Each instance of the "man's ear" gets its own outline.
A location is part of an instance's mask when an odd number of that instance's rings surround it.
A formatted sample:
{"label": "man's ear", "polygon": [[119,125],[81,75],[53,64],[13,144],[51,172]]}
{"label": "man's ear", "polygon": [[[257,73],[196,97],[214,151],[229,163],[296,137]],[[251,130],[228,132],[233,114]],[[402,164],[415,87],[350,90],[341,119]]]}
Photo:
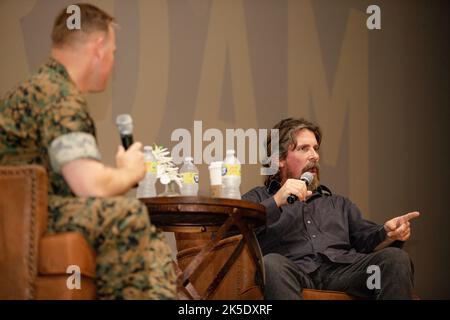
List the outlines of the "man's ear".
{"label": "man's ear", "polygon": [[105,48],[106,40],[104,35],[100,35],[96,37],[95,37],[93,41],[93,47],[95,56],[99,58],[102,58],[104,54],[105,50],[104,50]]}

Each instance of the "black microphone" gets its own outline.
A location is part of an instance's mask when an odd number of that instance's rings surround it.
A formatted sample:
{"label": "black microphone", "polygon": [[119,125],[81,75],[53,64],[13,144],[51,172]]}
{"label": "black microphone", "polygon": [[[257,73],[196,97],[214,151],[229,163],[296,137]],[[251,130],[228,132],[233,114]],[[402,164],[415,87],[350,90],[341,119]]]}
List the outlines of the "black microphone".
{"label": "black microphone", "polygon": [[[314,177],[312,173],[308,172],[306,172],[301,175],[300,180],[304,181],[307,187],[308,187],[313,180]],[[292,194],[287,198],[287,202],[290,204],[294,204],[293,203],[298,200],[298,198],[296,195]]]}
{"label": "black microphone", "polygon": [[[133,143],[133,134],[132,136],[133,128],[133,124],[131,116],[128,114],[122,114],[117,116],[116,120],[116,124],[118,128],[123,146],[126,151]],[[138,187],[138,183],[132,187],[134,188]]]}
{"label": "black microphone", "polygon": [[117,116],[116,121],[117,126],[119,131],[123,147],[124,147],[126,151],[133,143],[133,134],[132,136],[133,128],[133,124],[131,116],[128,114],[122,114]]}

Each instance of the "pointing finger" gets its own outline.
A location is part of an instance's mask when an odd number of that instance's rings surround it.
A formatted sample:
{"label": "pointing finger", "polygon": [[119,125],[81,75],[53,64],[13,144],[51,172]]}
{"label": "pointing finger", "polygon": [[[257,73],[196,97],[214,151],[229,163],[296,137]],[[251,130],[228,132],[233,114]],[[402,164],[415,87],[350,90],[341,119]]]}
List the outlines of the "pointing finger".
{"label": "pointing finger", "polygon": [[420,213],[417,211],[413,212],[411,212],[404,215],[402,217],[403,222],[406,222],[412,219],[414,219],[420,216]]}

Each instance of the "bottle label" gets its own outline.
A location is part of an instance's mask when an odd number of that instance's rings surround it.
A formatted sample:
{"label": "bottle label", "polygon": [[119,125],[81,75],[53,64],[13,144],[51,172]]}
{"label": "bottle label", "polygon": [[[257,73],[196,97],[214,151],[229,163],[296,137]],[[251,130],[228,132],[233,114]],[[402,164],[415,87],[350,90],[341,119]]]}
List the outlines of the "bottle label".
{"label": "bottle label", "polygon": [[199,182],[199,177],[197,173],[191,172],[184,172],[186,173],[181,173],[183,179],[183,183],[186,184],[194,184]]}
{"label": "bottle label", "polygon": [[241,176],[241,166],[238,164],[230,165],[232,164],[225,164],[223,170],[222,175],[225,176]]}
{"label": "bottle label", "polygon": [[150,162],[146,162],[146,164],[147,172],[150,173],[157,174],[157,162],[155,161],[148,161]]}

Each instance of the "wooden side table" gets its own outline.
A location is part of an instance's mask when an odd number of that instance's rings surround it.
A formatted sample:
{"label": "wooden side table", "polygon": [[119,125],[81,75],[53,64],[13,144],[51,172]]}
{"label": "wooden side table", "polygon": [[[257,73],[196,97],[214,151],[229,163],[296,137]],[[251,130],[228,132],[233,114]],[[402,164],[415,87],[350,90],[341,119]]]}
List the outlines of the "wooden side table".
{"label": "wooden side table", "polygon": [[[148,209],[151,222],[166,232],[185,233],[199,233],[209,231],[214,232],[214,236],[208,241],[203,246],[184,270],[180,270],[175,263],[178,274],[178,286],[186,290],[192,299],[208,299],[212,295],[231,267],[246,244],[256,268],[257,276],[264,284],[264,270],[261,251],[254,233],[253,228],[264,224],[266,219],[265,206],[247,201],[221,198],[195,197],[155,197],[141,199]],[[233,231],[242,234],[242,239],[207,288],[202,297],[188,280],[207,259],[217,244]]]}

